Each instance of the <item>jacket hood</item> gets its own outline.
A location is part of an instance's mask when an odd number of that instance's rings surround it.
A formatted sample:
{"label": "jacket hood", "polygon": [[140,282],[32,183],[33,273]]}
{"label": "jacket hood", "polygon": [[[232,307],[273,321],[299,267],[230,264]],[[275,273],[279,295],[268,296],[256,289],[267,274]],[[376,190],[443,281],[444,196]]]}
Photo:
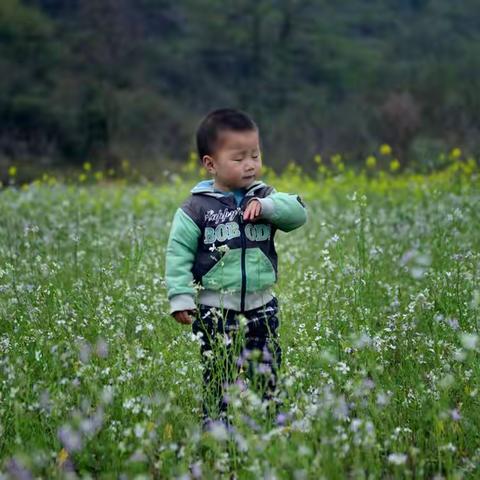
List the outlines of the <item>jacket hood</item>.
{"label": "jacket hood", "polygon": [[[216,197],[223,197],[224,195],[214,190],[213,186],[214,180],[210,179],[208,180],[204,180],[197,183],[191,190],[191,194],[204,194]],[[263,181],[257,180],[252,183],[246,190],[246,195],[251,196],[256,189],[267,185]]]}

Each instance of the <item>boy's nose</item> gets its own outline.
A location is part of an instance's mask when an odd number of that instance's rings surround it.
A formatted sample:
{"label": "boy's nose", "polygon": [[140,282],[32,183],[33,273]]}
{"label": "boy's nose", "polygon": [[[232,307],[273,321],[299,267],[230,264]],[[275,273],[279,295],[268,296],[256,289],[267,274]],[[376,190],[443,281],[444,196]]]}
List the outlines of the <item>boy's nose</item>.
{"label": "boy's nose", "polygon": [[246,170],[247,173],[253,173],[255,170],[255,165],[252,161],[251,163],[247,163]]}

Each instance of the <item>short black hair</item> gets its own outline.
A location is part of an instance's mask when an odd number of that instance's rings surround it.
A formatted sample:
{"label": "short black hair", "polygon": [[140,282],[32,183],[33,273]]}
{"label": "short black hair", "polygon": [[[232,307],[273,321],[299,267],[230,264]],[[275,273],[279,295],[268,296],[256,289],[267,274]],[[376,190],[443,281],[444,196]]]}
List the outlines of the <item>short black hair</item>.
{"label": "short black hair", "polygon": [[219,132],[227,130],[239,131],[258,130],[258,127],[251,117],[243,111],[231,108],[221,108],[209,112],[201,121],[197,129],[196,135],[197,151],[201,162],[204,155],[211,155],[215,148]]}

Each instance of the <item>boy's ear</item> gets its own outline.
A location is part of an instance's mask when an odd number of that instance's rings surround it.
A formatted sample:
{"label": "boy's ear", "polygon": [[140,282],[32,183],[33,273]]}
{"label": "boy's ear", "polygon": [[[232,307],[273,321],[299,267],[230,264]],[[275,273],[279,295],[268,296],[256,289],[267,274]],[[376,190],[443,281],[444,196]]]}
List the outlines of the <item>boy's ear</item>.
{"label": "boy's ear", "polygon": [[208,155],[204,155],[202,158],[202,163],[205,168],[211,173],[215,173],[212,170],[213,167],[214,169],[214,165],[212,157]]}

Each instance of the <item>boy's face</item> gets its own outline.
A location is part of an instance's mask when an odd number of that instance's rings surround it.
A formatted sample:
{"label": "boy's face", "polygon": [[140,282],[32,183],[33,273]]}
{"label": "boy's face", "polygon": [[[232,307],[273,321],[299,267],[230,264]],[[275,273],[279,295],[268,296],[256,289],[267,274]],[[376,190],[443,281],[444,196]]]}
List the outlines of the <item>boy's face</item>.
{"label": "boy's face", "polygon": [[229,190],[247,187],[259,177],[262,165],[260,148],[259,143],[259,135],[257,130],[239,131],[226,130],[219,133],[215,150],[211,155],[205,155],[202,160],[205,167],[214,177],[216,189],[224,190]]}

